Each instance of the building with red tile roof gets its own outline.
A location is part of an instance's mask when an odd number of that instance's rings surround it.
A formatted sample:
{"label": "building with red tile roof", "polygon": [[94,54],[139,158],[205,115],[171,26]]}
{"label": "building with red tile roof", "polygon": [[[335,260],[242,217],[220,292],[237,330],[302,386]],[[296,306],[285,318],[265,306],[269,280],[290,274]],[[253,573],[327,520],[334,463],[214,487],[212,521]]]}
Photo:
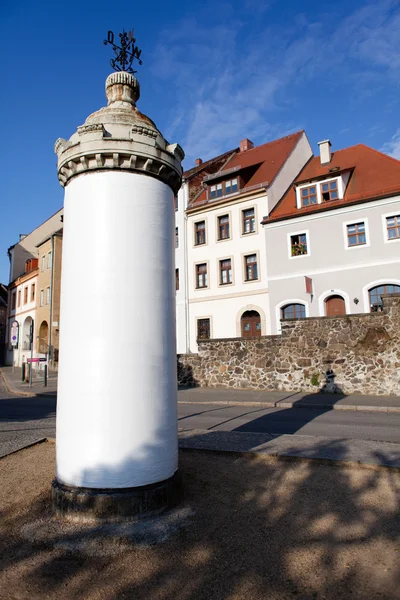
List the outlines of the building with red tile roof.
{"label": "building with red tile roof", "polygon": [[400,161],[378,151],[363,144],[359,144],[332,153],[329,163],[321,164],[320,157],[313,157],[305,166],[282,199],[271,212],[266,222],[298,216],[299,212],[296,196],[296,190],[300,185],[308,183],[317,183],[341,174],[347,176],[348,180],[342,197],[313,205],[303,206],[299,209],[303,212],[317,212],[327,210],[333,210],[346,204],[361,202],[387,197],[400,192]]}
{"label": "building with red tile roof", "polygon": [[207,177],[203,177],[203,185],[188,206],[188,211],[211,202],[222,201],[226,194],[222,193],[214,198],[210,198],[210,188],[224,182],[228,178],[238,177],[238,186],[237,193],[242,194],[253,190],[268,189],[273,183],[301,138],[305,136],[304,130],[273,141],[255,147],[249,139],[242,140],[240,148],[231,152],[224,162],[218,171],[214,171]]}
{"label": "building with red tile roof", "polygon": [[184,184],[178,196],[176,219],[176,283],[178,352],[197,352],[197,339],[211,337],[232,337],[269,334],[267,277],[265,239],[260,223],[262,216],[274,207],[312,155],[311,148],[304,132],[300,131],[256,147],[249,139],[241,140],[239,147],[203,163],[198,159],[195,166],[184,173]]}
{"label": "building with red tile roof", "polygon": [[270,308],[269,316],[273,333],[280,333],[280,319],[313,316],[323,317],[381,310],[381,294],[400,292],[400,161],[362,144],[332,152],[329,140],[320,142],[320,156],[312,156],[276,205],[266,213],[262,222],[265,234]]}

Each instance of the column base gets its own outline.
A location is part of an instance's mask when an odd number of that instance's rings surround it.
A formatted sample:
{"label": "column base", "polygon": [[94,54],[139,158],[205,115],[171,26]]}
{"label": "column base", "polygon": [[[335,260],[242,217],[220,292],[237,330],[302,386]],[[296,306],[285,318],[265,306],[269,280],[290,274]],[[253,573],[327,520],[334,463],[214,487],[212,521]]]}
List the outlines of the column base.
{"label": "column base", "polygon": [[77,487],[65,485],[54,479],[52,483],[52,504],[54,513],[58,516],[76,520],[131,521],[138,520],[159,514],[178,505],[183,499],[183,488],[180,474],[177,470],[172,477],[166,480],[145,486],[115,489],[100,489]]}

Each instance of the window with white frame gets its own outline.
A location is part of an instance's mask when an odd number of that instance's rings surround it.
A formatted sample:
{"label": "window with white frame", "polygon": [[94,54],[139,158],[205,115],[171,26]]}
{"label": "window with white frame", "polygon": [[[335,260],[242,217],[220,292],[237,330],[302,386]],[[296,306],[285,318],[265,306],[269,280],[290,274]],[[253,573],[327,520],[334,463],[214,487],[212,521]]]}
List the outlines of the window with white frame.
{"label": "window with white frame", "polygon": [[338,180],[336,179],[328,182],[322,182],[320,185],[321,196],[322,202],[325,202],[339,199],[338,184]]}
{"label": "window with white frame", "polygon": [[299,303],[297,304],[289,304],[281,308],[281,319],[287,319],[306,318],[306,312],[305,305]]}
{"label": "window with white frame", "polygon": [[44,289],[40,290],[40,306],[44,306],[44,290],[42,290]]}
{"label": "window with white frame", "polygon": [[392,216],[386,217],[386,222],[387,236],[387,240],[400,239],[400,215],[395,215],[397,216]]}
{"label": "window with white frame", "polygon": [[43,272],[45,269],[46,256],[44,256],[46,255],[42,256],[41,263],[41,271]]}
{"label": "window with white frame", "polygon": [[47,267],[48,269],[51,268],[52,264],[52,252],[50,252],[52,251],[48,252],[47,259]]}
{"label": "window with white frame", "polygon": [[292,257],[297,256],[308,255],[307,235],[305,232],[300,234],[295,234],[290,236],[291,254]]}
{"label": "window with white frame", "polygon": [[313,186],[309,186],[304,188],[301,188],[300,193],[301,201],[301,205],[304,207],[311,205],[317,204],[317,187],[318,186],[314,185]]}
{"label": "window with white frame", "polygon": [[47,287],[46,290],[46,304],[50,304],[50,287]]}
{"label": "window with white frame", "polygon": [[366,233],[365,222],[360,222],[356,223],[347,225],[347,237],[348,247],[353,247],[367,244],[366,243]]}

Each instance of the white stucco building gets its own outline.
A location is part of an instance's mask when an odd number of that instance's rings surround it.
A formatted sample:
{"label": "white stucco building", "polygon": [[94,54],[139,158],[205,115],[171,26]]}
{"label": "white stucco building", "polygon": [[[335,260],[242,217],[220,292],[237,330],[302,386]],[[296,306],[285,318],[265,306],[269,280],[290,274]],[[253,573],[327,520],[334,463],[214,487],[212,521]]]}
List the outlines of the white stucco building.
{"label": "white stucco building", "polygon": [[240,147],[227,155],[218,168],[209,174],[201,173],[201,182],[198,193],[190,196],[191,178],[186,177],[189,190],[186,213],[185,253],[187,257],[187,280],[185,284],[187,299],[187,343],[185,351],[197,352],[197,338],[224,338],[270,334],[272,330],[269,314],[269,303],[265,236],[260,223],[263,217],[274,207],[312,155],[311,147],[303,131],[257,147],[248,140],[242,140]]}
{"label": "white stucco building", "polygon": [[311,158],[282,199],[263,221],[268,269],[267,280],[270,301],[268,317],[273,335],[280,332],[280,320],[284,318],[312,317],[360,313],[381,309],[380,293],[400,292],[400,162],[361,144],[332,153],[329,140],[320,143],[320,156]]}

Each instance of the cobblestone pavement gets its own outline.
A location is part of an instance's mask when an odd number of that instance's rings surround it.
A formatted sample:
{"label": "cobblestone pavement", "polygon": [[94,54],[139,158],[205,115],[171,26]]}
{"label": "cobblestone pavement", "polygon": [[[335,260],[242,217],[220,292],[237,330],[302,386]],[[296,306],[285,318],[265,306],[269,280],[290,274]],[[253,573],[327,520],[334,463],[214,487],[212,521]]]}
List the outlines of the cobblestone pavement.
{"label": "cobblestone pavement", "polygon": [[0,377],[0,457],[4,456],[36,441],[45,437],[55,437],[55,398],[20,398],[16,395],[9,393],[6,388],[3,380]]}

